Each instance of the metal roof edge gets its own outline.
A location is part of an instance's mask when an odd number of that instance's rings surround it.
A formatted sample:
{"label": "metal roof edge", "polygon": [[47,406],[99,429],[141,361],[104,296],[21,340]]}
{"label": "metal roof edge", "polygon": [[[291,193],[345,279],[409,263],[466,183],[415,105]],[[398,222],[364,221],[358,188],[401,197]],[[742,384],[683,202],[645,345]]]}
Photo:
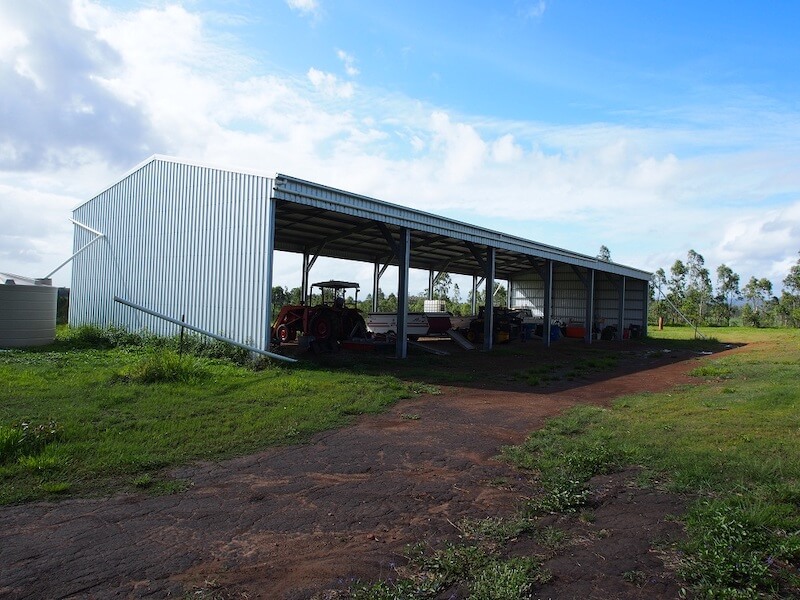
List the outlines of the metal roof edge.
{"label": "metal roof edge", "polygon": [[[393,211],[399,211],[408,215],[404,220],[418,221],[408,217],[416,216],[438,221],[443,229],[448,224],[457,225],[459,229],[469,230],[469,236],[482,237],[502,243],[524,246],[533,252],[539,251],[543,254],[554,255],[575,261],[576,265],[599,270],[649,280],[653,273],[614,262],[602,261],[598,258],[516,236],[470,224],[447,217],[411,208],[320,184],[281,173],[276,173],[275,186],[278,191],[281,181],[291,182],[341,196],[343,199],[352,198],[365,203],[370,203],[379,208],[384,207]],[[340,203],[330,198],[316,198],[319,200]],[[286,189],[285,193],[294,193]],[[455,238],[458,232],[453,231]]]}
{"label": "metal roof edge", "polygon": [[168,162],[220,171],[266,178],[274,180],[277,176],[276,172],[259,171],[255,169],[245,168],[215,164],[199,160],[156,154],[151,157],[151,159],[156,159],[164,162]]}
{"label": "metal roof edge", "polygon": [[259,172],[254,170],[220,166],[195,160],[160,154],[153,154],[127,171],[122,175],[115,179],[113,183],[109,184],[104,187],[90,198],[80,203],[72,209],[73,213],[85,205],[94,200],[109,190],[149,164],[156,161],[191,166],[219,171],[249,175],[271,179],[275,179],[276,173]]}
{"label": "metal roof edge", "polygon": [[118,177],[111,183],[105,186],[98,192],[86,200],[80,203],[72,209],[73,213],[87,204],[91,202],[101,195],[109,190],[134,173],[150,163],[161,158],[161,155],[153,154],[127,171],[122,176]]}

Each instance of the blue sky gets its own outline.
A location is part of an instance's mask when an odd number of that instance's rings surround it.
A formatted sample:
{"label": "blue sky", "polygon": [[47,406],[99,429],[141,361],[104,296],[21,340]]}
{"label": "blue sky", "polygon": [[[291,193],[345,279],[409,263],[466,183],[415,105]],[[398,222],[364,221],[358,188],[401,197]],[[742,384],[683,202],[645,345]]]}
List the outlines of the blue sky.
{"label": "blue sky", "polygon": [[[691,248],[702,254],[711,270],[726,262],[746,280],[752,275],[771,278],[778,288],[800,249],[800,48],[795,38],[800,9],[797,2],[611,2],[551,0],[492,2],[371,2],[311,0],[157,2],[0,0],[0,271],[42,276],[71,254],[70,210],[155,152],[267,173],[282,172],[592,255],[605,244],[616,261],[649,270],[668,267]],[[298,285],[296,257],[281,257],[276,283]],[[313,280],[353,269],[332,263],[320,263]],[[427,285],[425,276],[412,279],[412,291]],[[371,266],[355,271],[368,285]],[[67,268],[56,276],[56,283],[69,284]]]}

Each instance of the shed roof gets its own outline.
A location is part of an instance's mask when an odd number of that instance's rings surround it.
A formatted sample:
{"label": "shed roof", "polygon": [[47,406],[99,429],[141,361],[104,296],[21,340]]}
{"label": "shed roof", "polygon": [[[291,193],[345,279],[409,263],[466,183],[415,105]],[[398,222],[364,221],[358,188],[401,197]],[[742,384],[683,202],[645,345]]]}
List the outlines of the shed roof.
{"label": "shed roof", "polygon": [[483,274],[479,260],[484,249],[489,246],[496,248],[496,278],[511,279],[516,275],[531,271],[548,259],[576,266],[644,280],[650,280],[651,273],[620,264],[602,261],[593,257],[413,209],[344,191],[282,174],[275,177],[274,196],[277,200],[275,249],[370,262],[397,264],[385,232],[397,233],[402,227],[411,230],[411,267],[463,274]]}
{"label": "shed roof", "polygon": [[245,170],[217,167],[168,156],[154,155],[126,173],[122,180],[155,161],[170,162],[237,174],[254,175],[274,179],[273,196],[276,200],[276,221],[274,246],[277,250],[384,264],[397,264],[397,257],[393,255],[391,241],[403,227],[411,231],[411,268],[440,271],[469,275],[483,275],[482,260],[487,247],[495,248],[496,279],[508,279],[534,271],[548,259],[575,266],[648,281],[652,273],[616,263],[602,261],[597,258],[410,208],[341,190],[283,174],[271,175]]}

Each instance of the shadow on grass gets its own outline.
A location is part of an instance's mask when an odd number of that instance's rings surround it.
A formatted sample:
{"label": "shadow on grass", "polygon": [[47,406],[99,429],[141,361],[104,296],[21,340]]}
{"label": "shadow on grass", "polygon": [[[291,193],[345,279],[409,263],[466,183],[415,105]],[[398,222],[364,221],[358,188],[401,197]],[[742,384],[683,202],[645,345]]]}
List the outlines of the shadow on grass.
{"label": "shadow on grass", "polygon": [[578,387],[630,373],[649,370],[671,363],[695,360],[706,355],[716,354],[744,344],[722,343],[714,339],[696,339],[685,340],[648,338],[622,341],[595,341],[588,345],[582,340],[564,338],[545,347],[541,340],[516,341],[496,346],[490,351],[464,350],[448,339],[431,337],[420,339],[421,346],[449,353],[445,356],[426,352],[417,346],[410,346],[407,359],[395,359],[393,347],[369,352],[355,352],[344,350],[330,354],[300,353],[294,345],[282,346],[280,351],[300,359],[304,368],[345,369],[358,373],[377,375],[392,375],[404,380],[424,384],[486,389],[548,393]]}

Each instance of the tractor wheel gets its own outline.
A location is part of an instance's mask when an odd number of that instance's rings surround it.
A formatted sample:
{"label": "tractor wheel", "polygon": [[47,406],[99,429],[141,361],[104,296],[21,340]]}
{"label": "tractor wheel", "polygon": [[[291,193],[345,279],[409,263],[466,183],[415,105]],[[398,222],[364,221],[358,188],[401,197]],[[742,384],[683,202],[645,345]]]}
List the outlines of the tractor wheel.
{"label": "tractor wheel", "polygon": [[326,340],[332,336],[333,332],[333,325],[331,316],[324,313],[320,313],[314,317],[310,324],[310,334],[314,336],[315,339],[320,340]]}
{"label": "tractor wheel", "polygon": [[276,334],[278,339],[280,343],[286,343],[292,341],[296,338],[296,332],[290,329],[286,324],[283,324],[278,326]]}

